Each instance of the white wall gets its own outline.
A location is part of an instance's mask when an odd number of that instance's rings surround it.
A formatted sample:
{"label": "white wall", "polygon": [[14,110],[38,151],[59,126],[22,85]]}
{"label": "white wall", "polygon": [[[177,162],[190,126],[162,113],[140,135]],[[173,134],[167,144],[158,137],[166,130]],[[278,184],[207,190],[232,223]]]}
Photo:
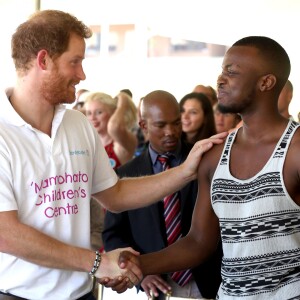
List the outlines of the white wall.
{"label": "white wall", "polygon": [[[109,0],[105,1],[93,0],[41,0],[43,10],[49,8],[65,10],[72,13],[89,25],[100,23],[112,22],[146,24],[158,33],[171,35],[175,37],[194,39],[206,42],[230,45],[238,39],[247,35],[267,35],[275,39],[285,47],[291,59],[292,67],[290,79],[294,86],[294,97],[289,110],[295,117],[300,109],[300,42],[293,36],[300,26],[300,0],[254,0],[250,1],[230,0],[210,0],[206,1],[192,0],[166,0],[162,1],[154,0]],[[165,89],[171,92],[179,99],[193,88],[198,83],[215,86],[216,80],[221,68],[221,59],[215,58],[165,59],[160,58],[148,60],[143,59],[144,55],[137,55],[134,59],[123,58],[113,59],[86,59],[84,64],[87,78],[80,86],[105,91],[112,94],[117,93],[119,89],[130,88],[133,92],[136,101],[152,89]],[[0,77],[1,86],[14,83],[14,72],[10,57],[10,37],[17,25],[26,19],[35,9],[35,0],[0,0],[0,33],[2,39],[0,61],[1,72]]]}

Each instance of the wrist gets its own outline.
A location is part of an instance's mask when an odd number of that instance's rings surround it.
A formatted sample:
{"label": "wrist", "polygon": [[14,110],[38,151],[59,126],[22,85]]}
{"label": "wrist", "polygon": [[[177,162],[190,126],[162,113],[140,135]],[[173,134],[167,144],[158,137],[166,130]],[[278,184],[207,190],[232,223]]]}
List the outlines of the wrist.
{"label": "wrist", "polygon": [[197,178],[197,173],[192,173],[191,170],[188,165],[185,165],[185,163],[183,163],[178,166],[178,167],[180,171],[177,173],[179,173],[181,177],[180,181],[181,180],[183,184],[186,184],[193,180]]}
{"label": "wrist", "polygon": [[94,276],[100,266],[102,256],[101,255],[100,251],[96,250],[98,251],[95,251],[95,258],[92,269],[91,270],[89,273],[89,275]]}

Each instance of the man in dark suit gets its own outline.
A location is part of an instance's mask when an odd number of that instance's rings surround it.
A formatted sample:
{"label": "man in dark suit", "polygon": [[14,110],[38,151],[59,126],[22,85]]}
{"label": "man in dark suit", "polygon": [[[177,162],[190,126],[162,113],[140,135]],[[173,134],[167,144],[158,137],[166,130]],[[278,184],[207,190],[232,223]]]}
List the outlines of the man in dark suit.
{"label": "man in dark suit", "polygon": [[[181,141],[181,118],[179,104],[173,95],[165,91],[158,90],[150,93],[144,98],[141,107],[141,118],[140,125],[149,140],[149,145],[143,153],[116,170],[120,177],[132,177],[149,175],[163,171],[162,166],[158,159],[161,154],[169,155],[171,167],[177,166],[185,160],[191,148]],[[102,234],[105,250],[109,251],[118,248],[130,246],[142,254],[156,251],[165,248],[168,244],[164,214],[164,205],[162,201],[146,207],[117,214],[107,212],[105,217],[104,230]],[[148,297],[153,294],[159,299],[163,299],[163,294],[171,290],[173,296],[189,298],[215,298],[221,279],[220,270],[222,250],[217,248],[216,253],[204,264],[192,270],[192,279],[182,287],[172,280],[170,274],[154,275],[147,275],[140,284]],[[186,235],[189,231],[198,188],[196,180],[188,184],[178,192],[180,204],[181,217],[181,235]]]}

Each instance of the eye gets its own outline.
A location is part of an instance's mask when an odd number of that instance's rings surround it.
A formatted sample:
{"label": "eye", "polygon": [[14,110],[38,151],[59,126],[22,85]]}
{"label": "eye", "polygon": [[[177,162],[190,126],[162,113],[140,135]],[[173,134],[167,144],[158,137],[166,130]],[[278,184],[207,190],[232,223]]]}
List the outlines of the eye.
{"label": "eye", "polygon": [[82,59],[73,59],[71,62],[72,65],[77,65],[82,63]]}
{"label": "eye", "polygon": [[153,125],[158,128],[162,128],[166,125],[163,123],[157,123]]}
{"label": "eye", "polygon": [[226,68],[228,69],[224,69],[222,72],[222,75],[227,76],[232,76],[237,74],[237,71],[236,73],[233,69],[229,68]]}

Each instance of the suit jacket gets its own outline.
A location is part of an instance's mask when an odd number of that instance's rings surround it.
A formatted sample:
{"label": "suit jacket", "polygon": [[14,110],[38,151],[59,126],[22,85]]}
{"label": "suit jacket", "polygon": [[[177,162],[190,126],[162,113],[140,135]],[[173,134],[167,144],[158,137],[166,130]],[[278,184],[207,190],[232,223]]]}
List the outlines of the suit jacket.
{"label": "suit jacket", "polygon": [[[107,211],[105,216],[104,229],[102,235],[105,250],[108,251],[118,248],[129,246],[143,254],[161,250],[167,246],[167,240],[163,210],[163,201],[145,207],[116,214]],[[203,297],[208,298],[215,298],[221,281],[221,277],[220,272],[222,251],[219,249],[207,262],[192,270],[193,276]],[[196,180],[191,182],[180,190],[182,234],[186,235],[190,228],[192,215],[197,195],[198,184]],[[138,177],[153,174],[152,164],[148,148],[141,155],[136,157],[116,170],[119,177]],[[187,145],[182,144],[182,158],[185,159],[188,154],[190,149]]]}

